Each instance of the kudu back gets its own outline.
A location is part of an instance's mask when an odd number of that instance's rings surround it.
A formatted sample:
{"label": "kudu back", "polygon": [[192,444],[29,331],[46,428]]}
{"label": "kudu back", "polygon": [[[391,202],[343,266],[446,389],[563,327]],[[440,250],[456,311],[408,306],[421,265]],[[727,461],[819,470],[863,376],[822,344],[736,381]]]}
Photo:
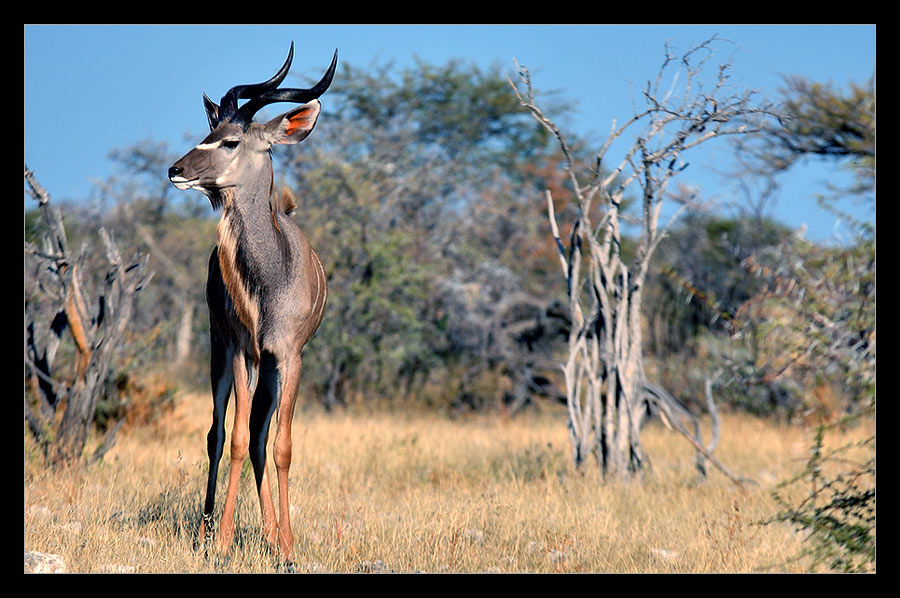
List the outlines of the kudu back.
{"label": "kudu back", "polygon": [[[328,89],[336,70],[337,52],[323,78],[310,89],[277,89],[288,73],[293,56],[293,43],[283,67],[269,81],[230,88],[218,105],[203,95],[210,134],[169,169],[169,180],[178,188],[202,191],[222,214],[216,230],[216,246],[209,259],[207,293],[210,320],[213,421],[207,437],[209,473],[199,537],[202,546],[212,537],[217,475],[225,440],[225,415],[232,388],[235,396],[235,415],[231,438],[231,462],[224,508],[215,538],[220,552],[228,552],[234,533],[234,512],[243,461],[249,455],[252,462],[267,540],[289,561],[293,560],[293,538],[290,521],[288,482],[292,452],[291,423],[301,373],[301,351],[322,321],[327,295],[327,281],[322,262],[288,212],[295,207],[292,198],[273,194],[272,145],[300,143],[313,130],[320,112],[319,97]],[[268,481],[266,447],[271,418],[276,415],[274,455],[278,483],[279,509],[276,515]],[[260,108],[279,101],[301,105],[263,124],[252,121]],[[237,101],[247,100],[240,108]]]}

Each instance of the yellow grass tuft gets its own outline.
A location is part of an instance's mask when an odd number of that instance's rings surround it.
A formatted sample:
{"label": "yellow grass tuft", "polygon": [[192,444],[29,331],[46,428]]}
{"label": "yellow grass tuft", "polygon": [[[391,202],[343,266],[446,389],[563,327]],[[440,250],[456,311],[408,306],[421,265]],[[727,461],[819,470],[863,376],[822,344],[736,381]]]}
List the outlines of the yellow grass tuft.
{"label": "yellow grass tuft", "polygon": [[[594,466],[579,472],[571,466],[563,412],[545,413],[504,420],[489,415],[453,420],[433,414],[325,414],[314,411],[296,415],[291,504],[299,572],[704,572],[803,571],[803,563],[790,560],[801,548],[802,538],[786,525],[756,525],[775,512],[769,489],[801,468],[808,444],[808,432],[740,416],[725,417],[718,457],[736,472],[755,479],[759,485],[742,491],[713,469],[707,482],[697,485],[692,452],[680,436],[657,425],[646,427],[645,442],[653,466],[644,483],[602,483]],[[209,397],[198,395],[181,399],[174,411],[153,426],[128,430],[102,462],[85,470],[50,471],[33,458],[26,440],[25,550],[61,555],[69,572],[273,572],[280,566],[260,535],[260,514],[248,463],[238,504],[236,542],[227,558],[208,556],[194,548],[206,474],[205,439],[211,408]],[[227,443],[220,480],[228,473]],[[219,508],[225,495],[220,483]]]}

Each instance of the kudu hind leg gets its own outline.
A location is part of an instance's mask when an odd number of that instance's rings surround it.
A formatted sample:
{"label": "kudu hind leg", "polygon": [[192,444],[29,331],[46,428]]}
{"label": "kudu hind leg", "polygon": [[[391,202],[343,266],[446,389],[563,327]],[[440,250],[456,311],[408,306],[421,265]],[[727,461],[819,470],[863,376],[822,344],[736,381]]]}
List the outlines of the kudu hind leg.
{"label": "kudu hind leg", "polygon": [[274,447],[274,459],[277,473],[279,497],[278,541],[280,553],[289,560],[293,560],[293,537],[290,518],[289,483],[289,473],[292,457],[292,446],[291,427],[302,367],[299,354],[295,359],[282,362],[281,394],[277,409],[276,432]]}
{"label": "kudu hind leg", "polygon": [[254,472],[264,526],[265,536],[270,545],[274,548],[276,543],[277,529],[277,520],[269,483],[267,461],[267,441],[271,419],[278,401],[278,397],[280,380],[276,361],[271,354],[264,352],[261,356],[259,371],[259,380],[252,401],[249,425],[250,429],[250,443],[249,450]]}

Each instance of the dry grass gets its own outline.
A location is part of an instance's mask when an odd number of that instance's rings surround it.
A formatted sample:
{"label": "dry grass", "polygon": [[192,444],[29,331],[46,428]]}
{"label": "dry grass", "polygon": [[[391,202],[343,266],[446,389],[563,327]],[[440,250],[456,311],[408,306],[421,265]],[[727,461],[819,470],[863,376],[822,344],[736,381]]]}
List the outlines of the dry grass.
{"label": "dry grass", "polygon": [[[706,483],[697,486],[691,451],[678,435],[658,426],[648,427],[645,440],[654,468],[644,484],[599,484],[594,467],[583,473],[572,470],[562,412],[503,420],[493,417],[452,420],[435,415],[325,414],[299,413],[294,425],[294,465],[291,472],[293,521],[299,572],[703,572],[802,571],[802,563],[790,562],[803,540],[786,525],[755,525],[773,514],[770,486],[799,469],[809,442],[804,431],[742,417],[726,417],[718,456],[735,471],[757,479],[760,485],[741,492],[714,470]],[[249,465],[239,499],[236,542],[228,558],[209,557],[193,548],[205,477],[205,437],[210,409],[208,396],[189,396],[159,423],[122,433],[116,448],[100,463],[85,470],[53,472],[38,464],[26,440],[25,473],[25,549],[62,555],[70,572],[273,572],[278,564],[259,535],[260,517]],[[227,475],[227,453],[220,477]]]}

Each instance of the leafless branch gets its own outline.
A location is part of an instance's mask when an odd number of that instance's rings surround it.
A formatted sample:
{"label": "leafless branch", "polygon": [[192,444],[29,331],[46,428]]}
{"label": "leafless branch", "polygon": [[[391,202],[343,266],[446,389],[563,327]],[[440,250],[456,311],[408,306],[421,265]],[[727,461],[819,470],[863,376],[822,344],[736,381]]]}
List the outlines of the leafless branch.
{"label": "leafless branch", "polygon": [[[570,432],[577,464],[592,450],[602,462],[605,470],[621,474],[635,473],[648,462],[640,441],[638,412],[649,399],[693,445],[698,454],[698,468],[704,473],[707,459],[736,483],[744,483],[711,455],[719,435],[717,414],[707,387],[708,405],[714,420],[713,440],[704,448],[697,420],[664,390],[646,380],[643,369],[641,319],[642,297],[651,259],[672,222],[689,202],[682,202],[672,218],[661,224],[660,219],[670,181],[687,167],[680,156],[704,143],[728,135],[742,135],[758,129],[770,113],[766,107],[755,105],[753,92],[728,94],[727,85],[730,61],[720,65],[709,91],[704,89],[704,72],[723,40],[713,37],[677,56],[667,44],[657,77],[645,85],[640,96],[644,104],[620,127],[615,121],[593,164],[581,172],[563,132],[543,113],[536,101],[529,70],[517,64],[518,82],[509,81],[519,102],[557,141],[565,159],[566,175],[572,187],[577,212],[566,249],[550,191],[546,192],[547,214],[567,285],[572,322],[569,337],[569,354],[561,367],[566,380]],[[621,211],[626,191],[636,183],[640,191],[640,224],[637,252],[630,265],[623,263],[620,221],[627,218]],[[610,150],[632,129],[635,139],[608,173],[600,170]],[[694,422],[695,434],[690,434],[679,419],[686,418]]]}
{"label": "leafless branch", "polygon": [[[130,262],[125,262],[110,234],[104,228],[99,230],[109,267],[106,273],[103,291],[95,297],[90,296],[82,281],[86,245],[75,260],[70,254],[60,211],[50,203],[50,197],[26,166],[25,175],[31,194],[40,206],[43,231],[39,249],[26,243],[25,256],[39,261],[46,279],[37,289],[54,288],[53,292],[35,295],[44,307],[26,304],[26,343],[25,366],[31,380],[32,395],[38,400],[39,410],[33,411],[26,395],[25,412],[32,433],[47,453],[55,451],[54,459],[69,462],[80,459],[97,403],[109,370],[119,351],[132,314],[135,294],[153,277],[146,269],[147,259],[137,256]],[[59,340],[67,329],[75,345],[72,383],[60,383],[54,359]],[[62,416],[55,425],[54,412],[60,404],[66,406]],[[38,329],[48,329],[46,344],[41,344],[38,338]]]}

